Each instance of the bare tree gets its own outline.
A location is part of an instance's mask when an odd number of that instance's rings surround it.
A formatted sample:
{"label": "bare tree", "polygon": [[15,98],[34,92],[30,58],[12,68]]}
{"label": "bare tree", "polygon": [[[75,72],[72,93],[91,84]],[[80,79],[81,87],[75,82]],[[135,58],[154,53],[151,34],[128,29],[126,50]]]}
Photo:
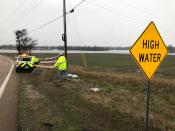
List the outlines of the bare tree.
{"label": "bare tree", "polygon": [[32,39],[31,37],[28,37],[28,34],[26,29],[22,29],[24,30],[19,30],[15,31],[16,39],[16,46],[18,53],[18,54],[22,54],[23,52],[27,52],[31,53],[31,49],[35,46],[37,45],[37,41]]}
{"label": "bare tree", "polygon": [[22,53],[21,48],[21,44],[22,46],[21,40],[22,32],[18,30],[19,31],[15,31],[16,39],[16,47],[19,55],[20,54]]}

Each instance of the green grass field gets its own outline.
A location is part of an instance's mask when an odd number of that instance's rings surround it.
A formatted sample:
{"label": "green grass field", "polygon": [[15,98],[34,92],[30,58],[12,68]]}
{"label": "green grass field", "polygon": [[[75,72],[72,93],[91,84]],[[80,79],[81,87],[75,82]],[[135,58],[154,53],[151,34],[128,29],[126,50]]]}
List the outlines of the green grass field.
{"label": "green grass field", "polygon": [[[115,130],[124,131],[138,131],[143,130],[144,124],[145,100],[146,89],[147,81],[142,73],[138,71],[138,67],[130,55],[108,54],[85,54],[88,67],[88,69],[82,68],[83,64],[81,54],[71,54],[68,59],[70,65],[69,72],[77,74],[80,78],[80,80],[73,79],[69,82],[63,81],[59,81],[54,77],[56,72],[55,70],[38,70],[39,74],[30,74],[24,73],[18,74],[20,79],[19,100],[19,123],[21,131],[34,131],[36,130],[51,131],[117,131]],[[175,126],[174,122],[175,116],[175,78],[175,65],[174,56],[168,56],[162,64],[155,75],[155,76],[151,82],[151,95],[150,130],[157,131],[174,130]],[[98,87],[101,91],[97,93],[94,93],[89,90],[94,87]],[[40,57],[43,58],[51,56],[55,56],[55,54],[40,54]],[[14,58],[14,55],[10,56]]]}
{"label": "green grass field", "polygon": [[[127,68],[131,69],[133,68],[137,68],[137,66],[133,59],[130,55],[120,54],[99,54],[95,53],[97,54],[84,54],[85,58],[87,62],[87,66],[90,67],[96,67],[113,68],[123,68],[127,69]],[[68,54],[68,60],[69,64],[73,65],[77,65],[84,66],[82,56],[81,54]],[[175,56],[167,56],[160,67],[162,69],[168,69],[175,68]],[[35,54],[39,57],[42,58],[46,58],[58,55],[59,54]],[[5,55],[9,56],[14,59],[17,54],[3,54],[1,55]]]}
{"label": "green grass field", "polygon": [[[88,68],[94,68],[98,70],[101,69],[107,69],[112,70],[118,72],[125,72],[123,73],[130,72],[134,72],[138,70],[139,68],[138,66],[130,55],[120,54],[84,54]],[[175,56],[167,56],[164,61],[160,64],[160,68],[158,68],[157,73],[162,74],[166,77],[171,78],[175,77]],[[83,62],[82,54],[68,54],[68,62],[70,65],[74,65],[85,66]],[[42,58],[46,58],[58,55],[59,54],[37,54],[38,57]],[[14,59],[16,54],[11,54],[10,56]],[[8,55],[9,57],[9,54],[5,54]]]}

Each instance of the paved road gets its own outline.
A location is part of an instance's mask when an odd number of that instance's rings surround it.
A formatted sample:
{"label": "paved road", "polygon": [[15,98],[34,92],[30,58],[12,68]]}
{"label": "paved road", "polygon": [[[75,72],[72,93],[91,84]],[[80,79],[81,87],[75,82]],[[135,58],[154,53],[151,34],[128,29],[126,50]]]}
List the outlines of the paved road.
{"label": "paved road", "polygon": [[[17,106],[18,108],[17,99],[17,93],[18,81],[17,76],[14,69],[13,70],[12,69],[12,64],[11,60],[4,56],[0,56],[0,131],[17,131]],[[7,78],[9,75],[9,81]],[[7,82],[7,85],[5,83],[3,82]],[[12,72],[11,74],[10,72],[12,70]],[[2,96],[1,98],[1,94],[2,92]],[[4,87],[4,92],[3,90]],[[6,86],[4,86],[5,84]]]}

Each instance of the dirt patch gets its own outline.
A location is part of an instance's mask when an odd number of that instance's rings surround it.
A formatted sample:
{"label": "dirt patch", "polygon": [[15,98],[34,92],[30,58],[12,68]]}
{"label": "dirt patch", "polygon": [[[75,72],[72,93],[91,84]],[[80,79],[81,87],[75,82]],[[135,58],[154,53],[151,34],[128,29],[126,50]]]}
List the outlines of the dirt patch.
{"label": "dirt patch", "polygon": [[32,88],[33,85],[26,85],[27,89],[26,87],[26,92],[25,92],[28,99],[35,100],[40,99],[44,99],[45,97],[37,92],[38,91],[34,91]]}

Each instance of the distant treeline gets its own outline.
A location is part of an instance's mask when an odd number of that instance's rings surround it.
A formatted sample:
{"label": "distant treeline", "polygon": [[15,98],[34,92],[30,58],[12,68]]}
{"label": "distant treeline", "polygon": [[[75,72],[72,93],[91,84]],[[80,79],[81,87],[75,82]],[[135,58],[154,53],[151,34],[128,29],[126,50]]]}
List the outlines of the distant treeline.
{"label": "distant treeline", "polygon": [[[106,47],[90,46],[68,46],[68,50],[78,50],[93,51],[101,51],[116,50],[127,50],[130,48],[128,47]],[[35,48],[34,46],[32,50],[64,50],[64,46],[36,46]],[[15,50],[16,50],[16,46],[14,45],[2,45],[1,44],[0,49]]]}
{"label": "distant treeline", "polygon": [[[128,47],[105,47],[91,46],[68,46],[68,50],[78,50],[93,51],[101,51],[116,50],[127,50],[130,48]],[[57,49],[62,50],[65,48],[63,46],[59,46],[58,48],[57,46]]]}
{"label": "distant treeline", "polygon": [[0,49],[5,49],[16,50],[16,45],[0,45]]}
{"label": "distant treeline", "polygon": [[[77,50],[92,51],[101,51],[116,50],[129,50],[130,47],[107,47],[91,46],[68,46],[68,50]],[[34,50],[64,50],[64,46],[37,46],[32,49]],[[12,50],[16,50],[16,45],[2,45],[1,44],[0,49]],[[171,53],[175,53],[175,47],[174,47],[171,45],[170,45],[166,48],[168,48],[168,52]]]}

